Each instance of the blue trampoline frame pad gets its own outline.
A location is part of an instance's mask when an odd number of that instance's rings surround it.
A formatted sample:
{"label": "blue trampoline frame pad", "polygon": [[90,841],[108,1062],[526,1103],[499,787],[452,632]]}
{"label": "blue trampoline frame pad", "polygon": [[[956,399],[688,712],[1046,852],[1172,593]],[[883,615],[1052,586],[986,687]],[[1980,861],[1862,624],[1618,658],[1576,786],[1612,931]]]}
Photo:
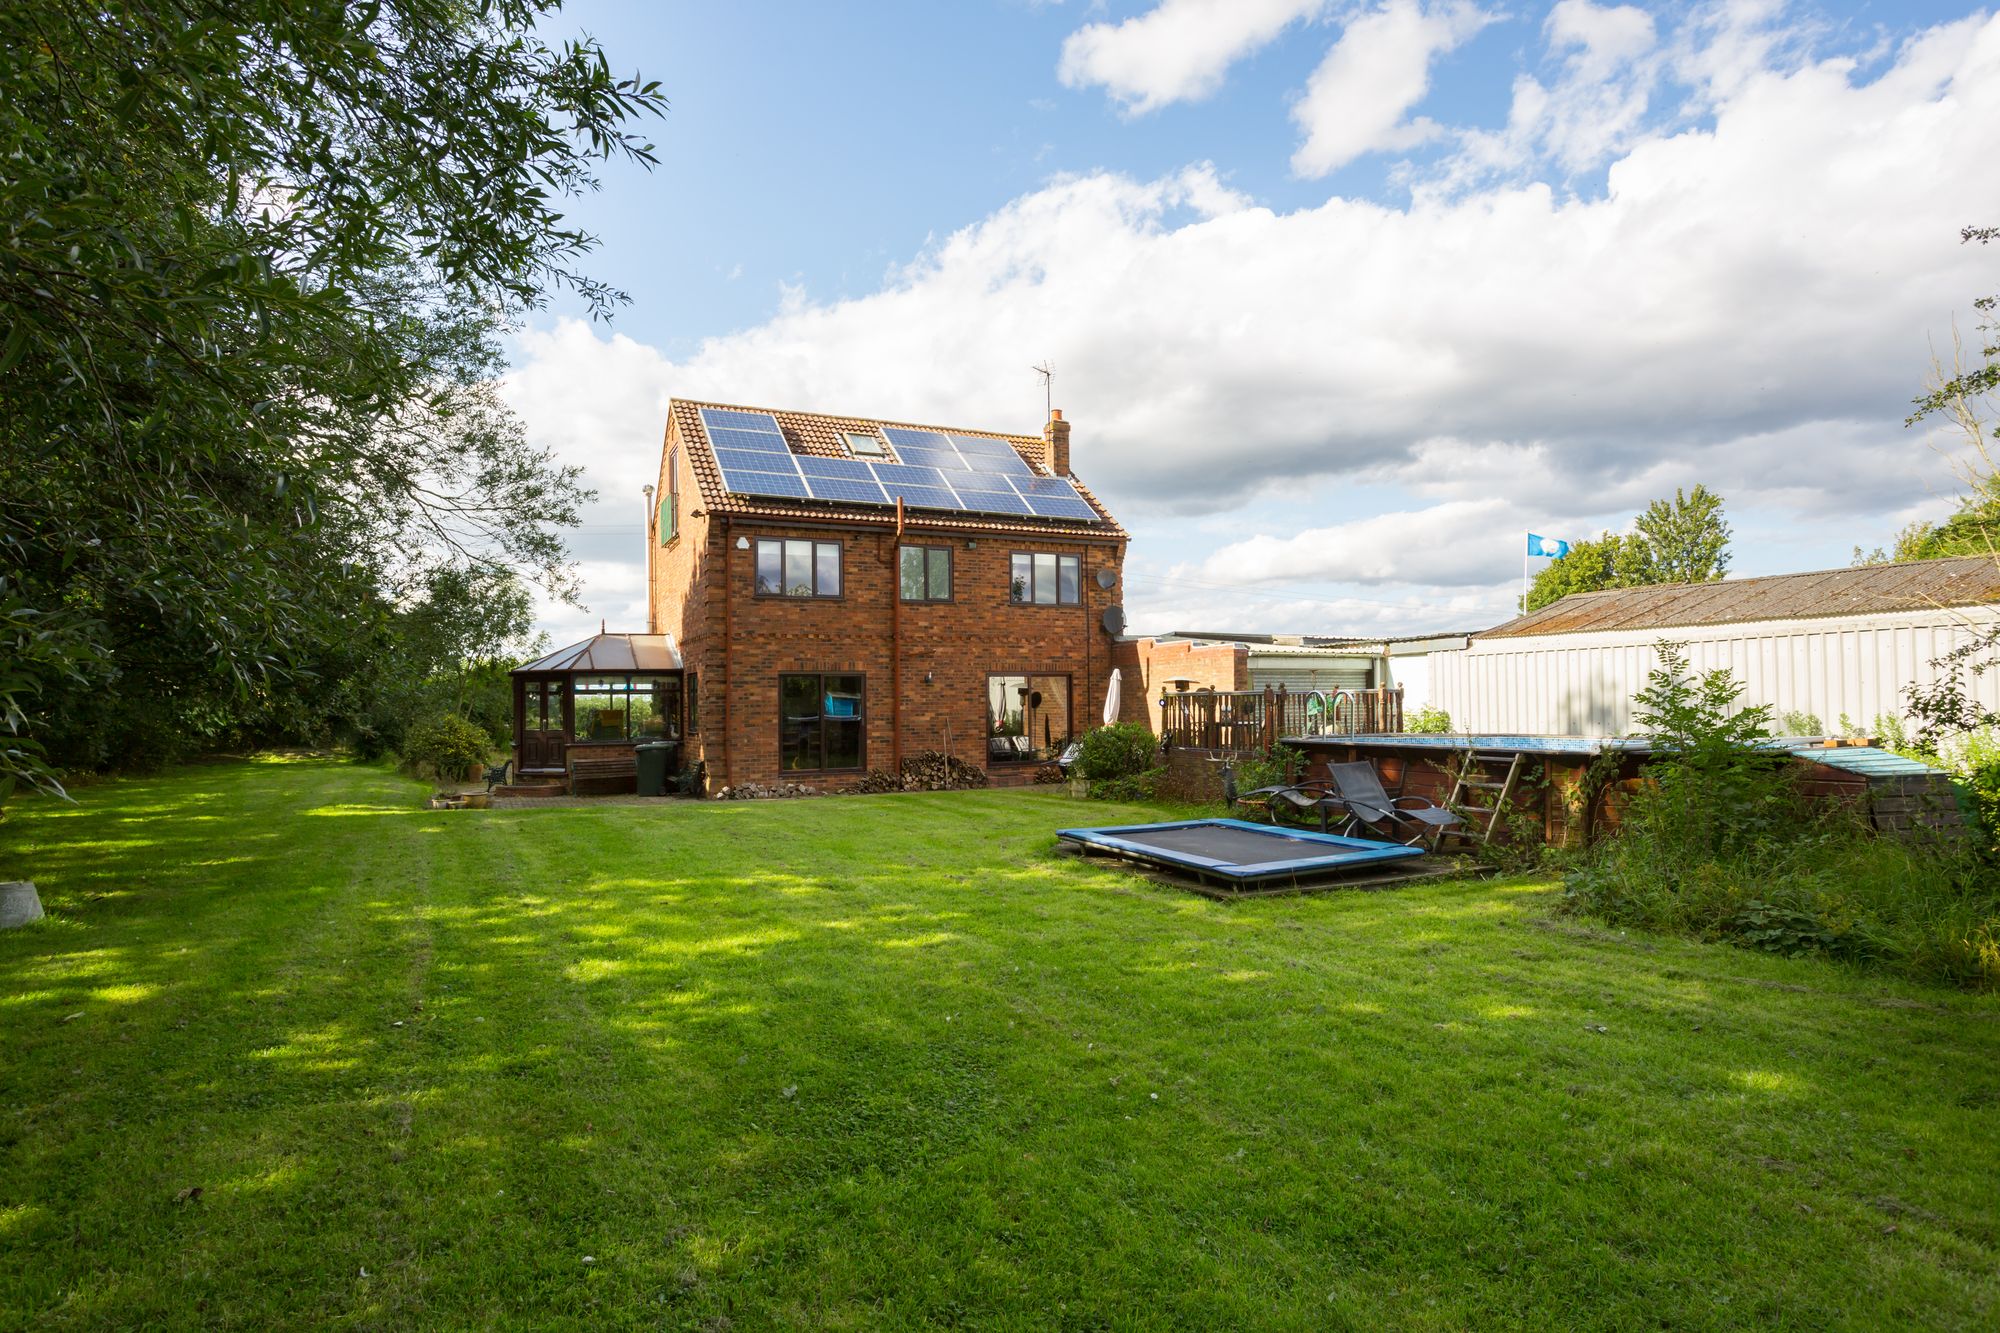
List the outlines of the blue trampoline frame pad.
{"label": "blue trampoline frame pad", "polygon": [[[1368,864],[1403,860],[1426,855],[1422,848],[1223,818],[1111,827],[1058,829],[1058,839],[1112,851],[1131,858],[1240,883],[1330,873]],[[1256,861],[1237,861],[1159,845],[1131,836],[1203,828],[1246,832],[1270,840],[1272,857]]]}

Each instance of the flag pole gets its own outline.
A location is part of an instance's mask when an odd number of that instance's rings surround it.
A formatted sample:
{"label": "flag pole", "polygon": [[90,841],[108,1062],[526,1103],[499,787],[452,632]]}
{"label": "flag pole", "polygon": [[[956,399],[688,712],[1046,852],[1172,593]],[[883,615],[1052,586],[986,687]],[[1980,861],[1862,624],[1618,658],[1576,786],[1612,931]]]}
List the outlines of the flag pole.
{"label": "flag pole", "polygon": [[1526,601],[1529,586],[1528,569],[1529,557],[1527,551],[1527,545],[1524,541],[1523,554],[1523,568],[1521,597],[1518,610],[1521,615],[1527,614]]}

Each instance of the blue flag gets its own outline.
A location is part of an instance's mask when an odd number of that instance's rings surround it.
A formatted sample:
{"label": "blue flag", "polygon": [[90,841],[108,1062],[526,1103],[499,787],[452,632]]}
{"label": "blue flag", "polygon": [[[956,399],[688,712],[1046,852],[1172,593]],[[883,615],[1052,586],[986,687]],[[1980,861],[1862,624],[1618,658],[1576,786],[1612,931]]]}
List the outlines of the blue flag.
{"label": "blue flag", "polygon": [[1531,533],[1527,535],[1527,555],[1558,558],[1568,554],[1570,545],[1567,541],[1547,538]]}

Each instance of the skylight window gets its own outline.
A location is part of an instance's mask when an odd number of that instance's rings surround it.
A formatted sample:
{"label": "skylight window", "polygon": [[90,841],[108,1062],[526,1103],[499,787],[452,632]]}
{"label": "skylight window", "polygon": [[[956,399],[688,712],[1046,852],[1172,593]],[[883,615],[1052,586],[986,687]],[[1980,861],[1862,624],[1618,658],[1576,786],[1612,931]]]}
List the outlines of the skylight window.
{"label": "skylight window", "polygon": [[877,437],[871,434],[855,432],[846,432],[842,437],[852,456],[859,458],[889,458],[889,454],[886,445]]}

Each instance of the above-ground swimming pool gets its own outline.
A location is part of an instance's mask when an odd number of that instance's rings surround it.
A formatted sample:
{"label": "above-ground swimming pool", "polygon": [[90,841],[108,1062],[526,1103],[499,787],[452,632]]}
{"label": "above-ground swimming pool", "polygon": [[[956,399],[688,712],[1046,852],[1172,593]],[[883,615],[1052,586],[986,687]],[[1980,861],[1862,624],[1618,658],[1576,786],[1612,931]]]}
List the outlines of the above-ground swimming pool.
{"label": "above-ground swimming pool", "polygon": [[1230,819],[1220,818],[1125,826],[1058,830],[1057,837],[1088,849],[1097,849],[1236,886],[1264,886],[1276,881],[1295,882],[1424,856],[1424,849]]}

